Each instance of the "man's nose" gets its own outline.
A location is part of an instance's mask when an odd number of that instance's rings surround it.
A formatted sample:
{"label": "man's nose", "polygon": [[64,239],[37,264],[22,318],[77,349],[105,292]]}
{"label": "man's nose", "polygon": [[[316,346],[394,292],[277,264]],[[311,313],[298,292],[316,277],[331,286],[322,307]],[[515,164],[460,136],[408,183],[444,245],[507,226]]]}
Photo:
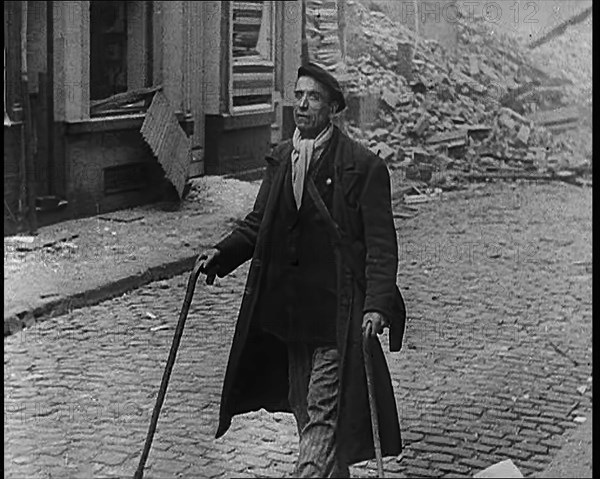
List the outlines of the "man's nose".
{"label": "man's nose", "polygon": [[307,109],[308,107],[308,96],[307,94],[303,94],[299,102],[299,107],[303,109]]}

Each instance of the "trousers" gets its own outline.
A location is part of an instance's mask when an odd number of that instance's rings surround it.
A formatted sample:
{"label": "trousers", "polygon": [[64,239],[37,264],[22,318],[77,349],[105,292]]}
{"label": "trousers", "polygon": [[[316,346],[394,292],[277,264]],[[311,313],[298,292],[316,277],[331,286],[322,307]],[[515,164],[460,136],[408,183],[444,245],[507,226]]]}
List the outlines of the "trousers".
{"label": "trousers", "polygon": [[292,478],[350,478],[349,469],[346,464],[341,464],[338,457],[336,439],[337,405],[339,387],[338,372],[339,356],[336,348],[294,343],[288,345],[289,371],[289,402],[297,423],[299,438],[299,453]]}

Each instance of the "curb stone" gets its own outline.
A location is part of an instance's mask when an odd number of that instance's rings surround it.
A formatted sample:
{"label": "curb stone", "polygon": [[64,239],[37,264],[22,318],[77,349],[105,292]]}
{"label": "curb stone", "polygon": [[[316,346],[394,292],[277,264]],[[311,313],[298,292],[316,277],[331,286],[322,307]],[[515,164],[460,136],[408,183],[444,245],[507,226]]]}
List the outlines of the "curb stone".
{"label": "curb stone", "polygon": [[9,336],[37,323],[69,312],[73,310],[94,305],[155,281],[168,279],[191,270],[197,258],[196,254],[166,263],[146,268],[143,272],[117,279],[90,290],[54,299],[34,308],[16,313],[4,318],[4,337]]}

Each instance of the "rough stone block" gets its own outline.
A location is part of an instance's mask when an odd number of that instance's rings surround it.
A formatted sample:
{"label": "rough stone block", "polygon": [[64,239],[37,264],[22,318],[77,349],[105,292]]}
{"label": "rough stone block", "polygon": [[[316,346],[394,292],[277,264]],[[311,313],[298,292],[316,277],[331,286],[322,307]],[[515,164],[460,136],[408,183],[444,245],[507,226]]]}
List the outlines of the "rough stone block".
{"label": "rough stone block", "polygon": [[512,129],[516,126],[516,122],[507,114],[504,114],[504,113],[499,116],[498,121],[500,124],[510,129]]}
{"label": "rough stone block", "polygon": [[381,96],[381,100],[392,109],[396,108],[397,104],[398,104],[399,100],[398,96],[393,93],[389,90],[388,89],[384,89]]}
{"label": "rough stone block", "polygon": [[387,161],[393,158],[395,151],[391,148],[384,142],[380,142],[370,149],[371,151],[376,154],[385,161]]}
{"label": "rough stone block", "polygon": [[494,446],[496,447],[509,446],[510,444],[511,443],[505,440],[493,437],[485,436],[480,437],[480,442],[484,444]]}
{"label": "rough stone block", "polygon": [[405,77],[405,79],[409,82],[413,80],[413,74],[412,70],[413,60],[413,44],[409,42],[399,42],[397,48],[397,73]]}
{"label": "rough stone block", "polygon": [[428,114],[424,112],[421,115],[414,127],[413,131],[416,136],[422,136],[429,126],[429,122],[430,123]]}
{"label": "rough stone block", "polygon": [[549,447],[538,444],[532,443],[521,443],[520,447],[525,450],[534,453],[544,454],[548,452],[548,448]]}

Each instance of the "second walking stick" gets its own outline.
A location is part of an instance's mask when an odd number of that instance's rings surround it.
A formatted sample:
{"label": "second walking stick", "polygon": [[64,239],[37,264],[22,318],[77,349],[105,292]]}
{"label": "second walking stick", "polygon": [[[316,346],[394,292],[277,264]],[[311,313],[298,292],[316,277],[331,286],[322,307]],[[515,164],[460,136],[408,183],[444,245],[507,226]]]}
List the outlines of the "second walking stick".
{"label": "second walking stick", "polygon": [[372,363],[371,343],[369,342],[372,340],[367,334],[363,336],[363,352],[368,393],[373,438],[379,478],[384,478],[383,463],[381,447],[377,409],[375,397],[373,368]]}

